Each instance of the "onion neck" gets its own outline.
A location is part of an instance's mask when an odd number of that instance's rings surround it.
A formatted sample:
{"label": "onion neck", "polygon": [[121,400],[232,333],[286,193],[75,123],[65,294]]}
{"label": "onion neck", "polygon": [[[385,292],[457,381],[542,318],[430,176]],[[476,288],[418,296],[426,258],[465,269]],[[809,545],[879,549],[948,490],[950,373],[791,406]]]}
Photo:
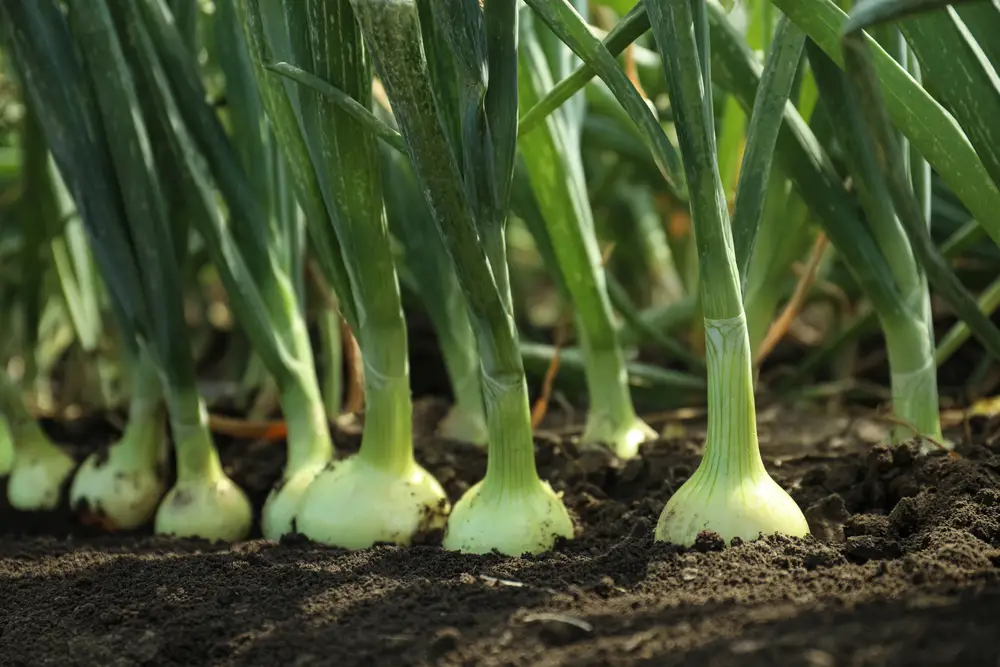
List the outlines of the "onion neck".
{"label": "onion neck", "polygon": [[932,341],[925,321],[903,317],[883,321],[890,367],[893,414],[908,425],[896,425],[893,430],[892,439],[895,444],[908,440],[914,436],[911,426],[921,434],[937,439],[942,439],[939,410],[937,372]]}
{"label": "onion neck", "polygon": [[708,372],[708,430],[704,457],[698,473],[705,476],[706,483],[713,484],[719,479],[741,480],[767,474],[760,455],[757,433],[750,344],[745,316],[742,312],[735,317],[721,320],[705,318],[707,368]]}
{"label": "onion neck", "polygon": [[601,442],[622,431],[638,426],[639,420],[635,412],[629,391],[625,364],[621,349],[614,338],[594,340],[580,328],[589,400],[589,407],[586,427],[582,439],[584,443]]}
{"label": "onion neck", "polygon": [[333,453],[333,444],[330,436],[326,410],[317,382],[310,374],[303,373],[280,386],[280,400],[287,429],[287,461],[285,474],[287,476],[305,467],[316,464],[321,465],[331,460]]}
{"label": "onion neck", "polygon": [[396,376],[384,375],[366,362],[365,367],[365,419],[361,446],[358,457],[372,466],[393,474],[404,475],[414,467],[412,424],[412,408],[408,373]]}
{"label": "onion neck", "polygon": [[218,453],[212,439],[208,424],[208,416],[204,403],[195,390],[183,390],[176,389],[168,392],[167,398],[177,463],[177,480],[179,484],[194,483],[199,481],[214,482],[224,476]]}
{"label": "onion neck", "polygon": [[538,486],[540,481],[536,470],[526,381],[523,374],[515,375],[491,376],[483,373],[483,388],[489,437],[487,469],[480,494],[496,494],[501,496],[506,493],[519,494]]}

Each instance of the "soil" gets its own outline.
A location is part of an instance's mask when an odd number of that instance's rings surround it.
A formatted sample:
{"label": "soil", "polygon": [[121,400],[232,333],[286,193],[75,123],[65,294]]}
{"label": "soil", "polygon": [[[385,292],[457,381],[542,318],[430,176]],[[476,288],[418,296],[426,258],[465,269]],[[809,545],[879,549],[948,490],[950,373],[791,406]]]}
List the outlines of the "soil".
{"label": "soil", "polygon": [[[0,509],[0,665],[288,665],[383,666],[606,665],[793,666],[997,665],[1000,655],[1000,443],[995,422],[973,422],[953,457],[939,451],[919,455],[916,444],[892,450],[879,444],[885,429],[869,419],[782,410],[761,415],[761,445],[770,471],[808,513],[814,536],[805,539],[777,538],[727,545],[708,534],[689,550],[653,543],[652,531],[664,502],[695,468],[703,435],[697,422],[674,422],[668,436],[646,449],[641,457],[621,465],[577,448],[570,439],[552,433],[538,437],[539,470],[564,496],[578,524],[578,538],[560,543],[552,554],[531,558],[459,555],[431,543],[405,548],[383,546],[352,552],[318,546],[296,537],[275,544],[255,539],[234,546],[165,539],[146,534],[101,537],[63,513],[27,516]],[[485,455],[477,449],[420,435],[417,456],[456,499],[485,469]],[[260,505],[284,462],[280,445],[227,442],[220,446],[230,473]],[[357,446],[356,431],[339,431],[336,439],[345,452]],[[439,405],[422,406],[422,434],[441,412]]]}

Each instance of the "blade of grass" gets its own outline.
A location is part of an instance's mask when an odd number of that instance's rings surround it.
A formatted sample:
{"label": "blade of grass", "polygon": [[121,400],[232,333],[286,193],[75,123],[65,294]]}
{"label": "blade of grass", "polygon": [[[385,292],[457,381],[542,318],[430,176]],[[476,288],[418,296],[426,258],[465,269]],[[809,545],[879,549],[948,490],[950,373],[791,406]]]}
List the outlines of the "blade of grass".
{"label": "blade of grass", "polygon": [[851,9],[850,16],[844,27],[844,32],[853,32],[867,29],[879,24],[895,21],[916,15],[937,12],[951,6],[966,3],[978,2],[982,0],[864,0],[859,2]]}
{"label": "blade of grass", "polygon": [[593,67],[600,77],[608,86],[640,130],[644,139],[669,187],[682,199],[686,199],[687,190],[678,153],[669,141],[649,107],[610,52],[591,31],[572,5],[565,0],[526,0],[528,4],[538,16],[577,56]]}
{"label": "blade of grass", "polygon": [[[545,97],[521,115],[518,130],[519,134],[526,133],[535,127],[585,86],[592,79],[598,76],[597,70],[585,61],[575,69],[573,73],[557,83]],[[627,15],[620,20],[606,36],[603,43],[610,54],[616,57],[630,45],[637,40],[650,29],[643,2],[637,2]]]}
{"label": "blade of grass", "polygon": [[318,92],[337,104],[339,108],[348,114],[356,121],[360,123],[369,131],[397,151],[405,154],[405,145],[399,132],[387,125],[356,100],[331,84],[300,68],[285,62],[265,63],[267,69]]}
{"label": "blade of grass", "polygon": [[783,15],[778,23],[773,43],[764,65],[751,117],[736,195],[733,222],[734,248],[742,293],[746,293],[747,274],[761,220],[775,148],[784,115],[783,110],[787,104],[801,59],[805,35]]}
{"label": "blade of grass", "polygon": [[888,160],[886,156],[897,155],[898,151],[886,107],[881,94],[870,48],[862,34],[844,37],[845,63],[859,97],[871,135],[868,139],[878,149],[877,154],[887,177],[892,198],[899,212],[899,217],[909,237],[915,254],[923,266],[929,281],[994,356],[1000,359],[1000,330],[979,309],[975,301],[952,271],[933,243],[919,206],[907,181],[904,165]]}
{"label": "blade of grass", "polygon": [[518,90],[518,0],[484,0],[482,5],[485,24],[485,38],[488,68],[487,79],[489,83],[484,99],[485,111],[490,131],[493,156],[493,167],[490,171],[495,182],[493,200],[495,223],[502,225],[508,205],[514,169],[518,134],[517,130],[519,105]]}
{"label": "blade of grass", "polygon": [[[459,158],[468,200],[472,206],[477,230],[491,264],[497,286],[509,310],[511,297],[504,239],[506,206],[514,164],[511,135],[494,135],[498,131],[513,133],[517,106],[517,34],[508,34],[511,23],[516,31],[518,18],[506,15],[517,6],[509,0],[490,0],[493,22],[492,47],[498,62],[489,61],[484,12],[477,0],[430,0],[435,22],[449,49],[447,56],[454,65],[458,84],[457,110],[460,124]],[[501,157],[495,154],[494,138],[502,144]],[[498,159],[502,160],[503,174],[494,174]],[[487,97],[490,109],[496,114],[491,118],[487,116]],[[500,78],[494,82],[490,77],[494,70]],[[487,81],[494,90],[492,97],[488,94]],[[514,57],[513,68],[505,60]],[[510,77],[512,72],[514,77],[512,91]]]}
{"label": "blade of grass", "polygon": [[[898,24],[918,60],[924,85],[956,118],[991,176],[994,184],[1000,183],[1000,142],[996,141],[1000,133],[1000,78],[965,24],[953,8],[942,12],[913,18]],[[996,14],[993,29],[1000,29],[1000,14]],[[843,30],[849,31],[850,19]]]}
{"label": "blade of grass", "polygon": [[259,0],[237,0],[236,8],[242,24],[254,72],[268,116],[291,173],[297,200],[306,217],[308,234],[315,248],[314,256],[336,295],[339,309],[352,327],[357,325],[356,309],[341,249],[328,214],[321,185],[312,164],[310,153],[303,136],[294,104],[298,102],[298,96],[292,94],[282,81],[266,72],[265,65],[270,59],[269,44],[265,35],[264,19],[260,11]]}
{"label": "blade of grass", "polygon": [[[23,81],[35,107],[51,110],[39,116],[53,155],[76,202],[89,237],[101,241],[93,244],[94,253],[111,295],[122,315],[122,325],[134,333],[139,331],[146,314],[139,275],[128,238],[120,196],[111,185],[115,179],[103,124],[93,122],[100,114],[88,88],[86,76],[73,48],[73,42],[60,9],[53,0],[25,3],[14,0],[4,0],[0,5],[10,45]],[[83,170],[74,168],[80,164],[89,164],[91,169]]]}
{"label": "blade of grass", "polygon": [[136,85],[119,41],[116,32],[106,0],[75,0],[71,3],[70,24],[86,60],[104,123],[109,134],[109,146],[120,188],[134,256],[143,269],[138,276],[147,308],[154,308],[164,316],[149,316],[139,334],[147,339],[152,356],[173,387],[192,388],[195,384],[194,366],[188,343],[186,324],[183,318],[183,296],[180,276],[173,253],[164,253],[161,249],[175,247],[167,217],[166,203],[160,186],[148,130],[142,116]]}
{"label": "blade of grass", "polygon": [[[778,162],[843,258],[862,288],[881,313],[905,312],[905,305],[893,284],[890,270],[870,233],[858,216],[853,202],[844,189],[836,172],[810,128],[791,105],[785,105],[784,120],[779,130],[776,148]],[[708,4],[713,49],[712,53],[716,82],[735,96],[747,112],[754,106],[761,75],[761,66],[739,33],[733,28],[721,6],[711,0]]]}
{"label": "blade of grass", "polygon": [[[890,55],[869,40],[879,81],[885,94],[885,101],[892,120],[949,185],[996,242],[1000,245],[1000,193],[973,147],[952,116],[921,87],[911,77]],[[843,67],[843,56],[840,36],[847,18],[845,13],[830,0],[773,0],[775,4],[829,55],[839,66]]]}

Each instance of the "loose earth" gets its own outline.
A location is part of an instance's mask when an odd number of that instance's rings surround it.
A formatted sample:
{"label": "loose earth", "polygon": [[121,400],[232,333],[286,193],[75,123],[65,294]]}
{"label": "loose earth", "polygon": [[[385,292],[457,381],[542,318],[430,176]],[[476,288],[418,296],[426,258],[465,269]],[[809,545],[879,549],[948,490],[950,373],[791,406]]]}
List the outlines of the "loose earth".
{"label": "loose earth", "polygon": [[[100,536],[96,527],[82,527],[65,511],[39,518],[0,508],[0,664],[14,667],[44,665],[255,665],[632,666],[647,665],[834,666],[997,665],[1000,658],[1000,425],[984,420],[971,424],[955,457],[938,450],[922,455],[915,443],[894,450],[873,443],[873,425],[857,418],[795,414],[761,420],[762,447],[769,470],[807,512],[814,535],[806,539],[772,538],[730,546],[708,533],[690,550],[653,543],[652,530],[665,501],[696,467],[703,435],[695,423],[647,448],[640,458],[621,464],[595,452],[579,451],[570,438],[544,434],[536,443],[540,471],[562,492],[578,526],[578,539],[558,544],[554,553],[534,558],[462,555],[443,551],[434,535],[409,548],[382,546],[355,552],[317,546],[295,537],[276,544],[256,539],[230,546],[136,535]],[[417,457],[456,498],[483,474],[486,456],[475,448],[420,436]],[[228,442],[221,447],[229,471],[260,505],[284,462],[280,445]],[[346,452],[357,446],[356,434],[339,433],[338,444]]]}

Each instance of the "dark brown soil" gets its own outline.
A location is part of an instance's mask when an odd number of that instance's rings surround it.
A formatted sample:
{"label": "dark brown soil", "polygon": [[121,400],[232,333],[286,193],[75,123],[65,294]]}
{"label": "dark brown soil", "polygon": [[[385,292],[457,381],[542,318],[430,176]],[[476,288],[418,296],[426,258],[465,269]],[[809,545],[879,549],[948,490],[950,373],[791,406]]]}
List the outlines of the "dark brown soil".
{"label": "dark brown soil", "polygon": [[[539,468],[565,496],[578,521],[579,536],[547,556],[520,559],[453,554],[431,545],[402,548],[384,546],[355,552],[319,547],[294,538],[277,545],[257,540],[231,546],[139,536],[94,538],[65,519],[2,514],[0,533],[0,665],[336,665],[567,665],[830,666],[997,665],[1000,653],[1000,445],[982,423],[956,459],[939,452],[922,457],[910,446],[893,451],[873,444],[882,434],[873,422],[795,413],[783,418],[762,415],[762,445],[772,473],[808,512],[815,536],[807,539],[773,538],[725,547],[709,536],[689,551],[653,543],[651,533],[664,502],[697,465],[701,435],[696,425],[649,448],[641,458],[616,467],[553,436],[538,439]],[[418,456],[455,498],[482,474],[486,458],[476,449],[421,438]],[[260,503],[282,464],[281,446],[228,443],[222,449],[232,474]],[[347,450],[356,438],[340,435]]]}

